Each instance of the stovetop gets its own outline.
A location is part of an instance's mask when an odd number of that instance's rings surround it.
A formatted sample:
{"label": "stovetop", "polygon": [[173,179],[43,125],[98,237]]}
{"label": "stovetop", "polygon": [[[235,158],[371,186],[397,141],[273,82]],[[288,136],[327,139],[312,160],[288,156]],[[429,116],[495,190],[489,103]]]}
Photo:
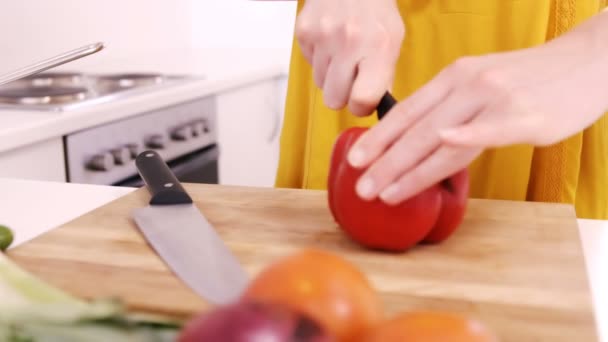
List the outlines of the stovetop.
{"label": "stovetop", "polygon": [[46,72],[31,76],[0,86],[0,109],[7,109],[40,111],[61,112],[85,106],[107,102],[147,92],[151,90],[178,82],[200,77],[177,75],[168,75],[157,73],[126,73],[104,74],[90,74],[75,72]]}

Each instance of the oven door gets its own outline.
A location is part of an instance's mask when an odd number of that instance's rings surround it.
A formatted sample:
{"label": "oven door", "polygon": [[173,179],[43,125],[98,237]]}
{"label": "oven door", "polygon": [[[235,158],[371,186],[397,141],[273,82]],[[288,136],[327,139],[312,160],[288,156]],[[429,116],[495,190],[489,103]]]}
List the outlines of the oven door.
{"label": "oven door", "polygon": [[[218,146],[214,144],[167,162],[169,167],[180,182],[189,183],[195,183],[218,184],[219,180],[219,170],[218,166],[219,150]],[[114,184],[114,186],[135,187],[141,187],[145,185],[139,174],[132,177]]]}

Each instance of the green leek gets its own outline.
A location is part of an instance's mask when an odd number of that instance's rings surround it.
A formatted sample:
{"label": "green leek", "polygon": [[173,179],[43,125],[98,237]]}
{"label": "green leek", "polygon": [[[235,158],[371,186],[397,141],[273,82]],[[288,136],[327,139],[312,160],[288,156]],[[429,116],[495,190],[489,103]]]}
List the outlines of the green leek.
{"label": "green leek", "polygon": [[47,284],[20,268],[5,255],[0,252],[0,342],[78,342],[83,341],[92,342],[103,341],[126,342],[159,342],[174,341],[179,333],[181,322],[166,318],[129,313],[119,301],[108,299],[89,301],[81,300]]}

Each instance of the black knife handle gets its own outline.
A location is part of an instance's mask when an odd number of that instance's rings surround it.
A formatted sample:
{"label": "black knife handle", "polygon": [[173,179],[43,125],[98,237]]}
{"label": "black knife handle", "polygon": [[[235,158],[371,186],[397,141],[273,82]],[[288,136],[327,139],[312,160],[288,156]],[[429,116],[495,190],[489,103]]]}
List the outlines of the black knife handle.
{"label": "black knife handle", "polygon": [[181,204],[192,203],[192,200],[176,177],[162,158],[158,153],[152,150],[148,150],[140,153],[136,158],[135,163],[138,171],[151,195],[150,205],[158,204],[162,205]]}
{"label": "black knife handle", "polygon": [[381,120],[392,108],[397,102],[395,98],[391,95],[391,93],[387,91],[383,96],[380,101],[377,107],[377,111],[378,119]]}

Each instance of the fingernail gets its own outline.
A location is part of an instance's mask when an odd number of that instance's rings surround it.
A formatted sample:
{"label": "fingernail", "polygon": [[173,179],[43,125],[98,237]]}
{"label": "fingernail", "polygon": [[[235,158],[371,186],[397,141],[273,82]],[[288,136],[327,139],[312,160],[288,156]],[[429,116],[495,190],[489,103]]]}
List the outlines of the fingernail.
{"label": "fingernail", "polygon": [[365,177],[358,182],[357,187],[357,192],[361,198],[368,198],[373,197],[375,189],[375,184],[373,180],[369,177]]}
{"label": "fingernail", "polygon": [[365,155],[365,154],[362,149],[358,148],[353,148],[350,152],[348,156],[348,160],[350,164],[354,167],[358,167],[362,165],[364,163]]}
{"label": "fingernail", "polygon": [[392,203],[396,201],[398,196],[399,196],[400,188],[398,184],[392,184],[383,191],[382,192],[379,197],[384,201],[387,202]]}

